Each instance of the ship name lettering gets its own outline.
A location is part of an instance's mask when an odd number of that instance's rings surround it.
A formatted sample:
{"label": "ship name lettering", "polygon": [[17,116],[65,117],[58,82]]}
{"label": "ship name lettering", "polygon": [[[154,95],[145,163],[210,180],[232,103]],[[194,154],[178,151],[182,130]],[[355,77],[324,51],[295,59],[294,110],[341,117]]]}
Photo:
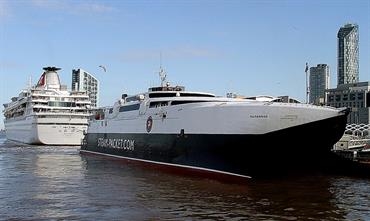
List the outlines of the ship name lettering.
{"label": "ship name lettering", "polygon": [[100,147],[110,148],[127,150],[132,151],[134,150],[135,144],[135,140],[128,139],[112,138],[98,138],[97,146]]}

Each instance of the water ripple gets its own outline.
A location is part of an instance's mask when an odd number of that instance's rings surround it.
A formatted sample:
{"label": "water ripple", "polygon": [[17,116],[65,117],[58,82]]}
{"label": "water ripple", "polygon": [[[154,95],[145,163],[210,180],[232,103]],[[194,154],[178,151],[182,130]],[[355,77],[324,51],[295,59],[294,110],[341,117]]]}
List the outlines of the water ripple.
{"label": "water ripple", "polygon": [[370,198],[368,194],[370,190],[370,180],[366,179],[318,175],[312,176],[288,177],[281,179],[250,180],[248,184],[236,184],[224,183],[210,179],[189,177],[165,173],[152,168],[144,167],[100,157],[80,155],[77,147],[55,146],[31,146],[0,140],[0,220],[188,220],[366,220],[370,218]]}

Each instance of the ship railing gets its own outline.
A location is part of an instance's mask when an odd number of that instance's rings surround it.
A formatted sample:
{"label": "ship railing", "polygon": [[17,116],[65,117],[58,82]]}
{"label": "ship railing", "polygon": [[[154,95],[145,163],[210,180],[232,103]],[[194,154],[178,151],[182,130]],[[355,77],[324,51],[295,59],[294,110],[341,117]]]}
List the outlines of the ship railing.
{"label": "ship railing", "polygon": [[90,112],[88,111],[80,111],[76,112],[66,111],[52,111],[54,112],[48,111],[41,111],[37,112],[33,112],[37,115],[90,115]]}
{"label": "ship railing", "polygon": [[91,101],[89,100],[75,100],[75,103],[78,104],[91,104]]}
{"label": "ship railing", "polygon": [[345,151],[351,152],[364,149],[365,148],[370,144],[370,137],[366,137],[358,136],[354,135],[344,134],[340,140],[333,146],[333,151],[335,152],[339,151],[340,152],[347,152]]}
{"label": "ship railing", "polygon": [[364,148],[367,143],[370,142],[370,139],[360,138],[358,139],[351,139],[349,142],[348,149],[355,149]]}
{"label": "ship railing", "polygon": [[36,115],[88,115],[89,117],[90,113],[91,115],[90,110],[86,109],[68,110],[49,110],[41,109],[37,111],[32,112]]}

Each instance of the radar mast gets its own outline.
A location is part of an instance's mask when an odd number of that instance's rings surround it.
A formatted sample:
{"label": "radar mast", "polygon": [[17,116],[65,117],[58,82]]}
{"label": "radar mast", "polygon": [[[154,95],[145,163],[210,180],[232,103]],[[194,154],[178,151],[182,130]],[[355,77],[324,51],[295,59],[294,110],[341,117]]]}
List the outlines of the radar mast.
{"label": "radar mast", "polygon": [[160,52],[160,61],[159,74],[161,81],[161,87],[169,86],[168,83],[167,81],[166,83],[166,79],[167,75],[165,71],[162,66],[162,55]]}

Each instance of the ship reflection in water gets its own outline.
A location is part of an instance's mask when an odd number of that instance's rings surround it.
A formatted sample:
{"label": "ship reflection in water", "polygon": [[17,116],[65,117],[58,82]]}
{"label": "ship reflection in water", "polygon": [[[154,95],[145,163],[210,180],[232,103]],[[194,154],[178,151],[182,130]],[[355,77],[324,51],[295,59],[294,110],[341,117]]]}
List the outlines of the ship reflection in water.
{"label": "ship reflection in water", "polygon": [[215,180],[176,175],[100,157],[79,154],[77,147],[30,146],[12,143],[0,138],[0,219],[29,220],[198,220],[311,220],[367,220],[370,216],[370,179],[322,175],[286,177],[282,179],[251,179],[245,184],[223,183]]}

